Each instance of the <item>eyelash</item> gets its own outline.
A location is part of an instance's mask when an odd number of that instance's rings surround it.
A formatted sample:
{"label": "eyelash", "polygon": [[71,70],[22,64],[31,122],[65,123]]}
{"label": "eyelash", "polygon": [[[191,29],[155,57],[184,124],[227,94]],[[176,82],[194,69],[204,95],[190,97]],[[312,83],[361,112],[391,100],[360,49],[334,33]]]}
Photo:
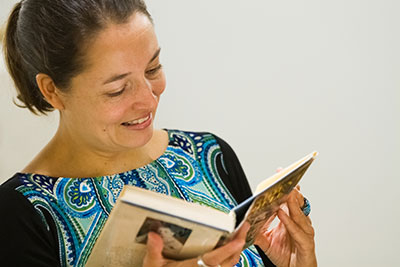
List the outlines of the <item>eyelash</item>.
{"label": "eyelash", "polygon": [[124,87],[120,90],[116,92],[112,93],[107,93],[107,96],[110,97],[116,97],[122,94],[125,90],[127,86],[125,84]]}
{"label": "eyelash", "polygon": [[[162,67],[162,66],[160,63],[158,66],[154,68],[147,71],[146,70],[146,74],[151,76],[155,75],[159,72]],[[120,96],[125,90],[127,86],[125,84],[124,87],[120,90],[116,92],[112,93],[107,93],[107,96],[112,98],[115,97]]]}
{"label": "eyelash", "polygon": [[160,63],[158,66],[154,68],[147,71],[146,70],[146,74],[152,76],[157,74],[162,67],[162,66]]}

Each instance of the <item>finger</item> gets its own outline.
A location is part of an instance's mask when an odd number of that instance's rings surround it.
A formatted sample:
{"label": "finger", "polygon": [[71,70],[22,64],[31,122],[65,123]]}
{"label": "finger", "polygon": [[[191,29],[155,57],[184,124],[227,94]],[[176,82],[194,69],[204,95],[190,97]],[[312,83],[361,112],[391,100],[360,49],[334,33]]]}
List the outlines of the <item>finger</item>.
{"label": "finger", "polygon": [[[240,250],[239,250],[234,254],[223,262],[222,266],[233,266],[237,264],[240,260],[240,257],[243,249],[243,245]],[[237,234],[235,235],[235,239],[244,240],[246,239],[247,233],[250,228],[250,224],[246,221],[241,227]]]}
{"label": "finger", "polygon": [[264,224],[256,235],[255,238],[254,243],[256,244],[263,243],[263,241],[265,238],[266,233],[270,230],[269,229],[270,226],[277,216],[277,212],[274,212],[271,216]]}
{"label": "finger", "polygon": [[235,233],[234,239],[245,239],[248,231],[250,229],[250,225],[246,220],[240,227],[236,234]]}
{"label": "finger", "polygon": [[143,266],[150,267],[157,266],[161,266],[163,259],[162,253],[163,247],[163,241],[161,237],[157,234],[153,232],[149,232],[148,235],[147,245],[147,249],[145,257],[144,256]]}
{"label": "finger", "polygon": [[278,213],[278,217],[285,227],[287,231],[294,240],[297,241],[306,239],[307,237],[304,231],[282,210],[279,210]]}
{"label": "finger", "polygon": [[[304,232],[286,213],[279,209],[278,213],[278,217],[281,221],[285,228],[289,236],[293,243],[292,243],[298,251],[297,256],[298,260],[300,258],[306,259],[304,258],[309,258],[310,261],[316,262],[315,256],[315,248],[314,235],[309,235]],[[309,266],[316,266],[316,264],[306,265]]]}
{"label": "finger", "polygon": [[[289,198],[287,202],[290,216],[294,221],[304,232],[310,235],[313,234],[313,229],[311,225],[311,219],[304,215],[303,211],[300,209],[303,204],[299,204],[297,196],[293,195],[293,196]],[[303,203],[304,203],[304,199],[301,195]]]}
{"label": "finger", "polygon": [[307,251],[313,251],[315,248],[314,240],[314,236],[308,235],[303,231],[302,230],[287,214],[282,211],[278,211],[278,216],[281,221],[284,225],[291,239],[294,244],[298,244],[295,246],[302,251],[302,252],[307,254]]}
{"label": "finger", "polygon": [[304,197],[299,190],[298,186],[296,186],[296,188],[292,190],[293,191],[289,194],[289,198],[292,197],[296,198],[300,204],[299,208],[300,207],[302,207],[304,202]]}
{"label": "finger", "polygon": [[[295,191],[292,193],[296,196],[300,209],[304,215],[303,208],[305,204],[305,198],[299,190],[300,186],[299,187],[298,189],[296,186],[296,190],[292,190]],[[309,216],[310,215],[305,215],[305,220],[306,220],[308,224],[312,225],[312,222]]]}
{"label": "finger", "polygon": [[227,259],[220,265],[222,266],[235,266],[238,262],[239,264],[241,253],[240,251],[239,253],[238,253]]}
{"label": "finger", "polygon": [[299,204],[297,200],[298,199],[293,198],[288,201],[288,205],[290,217],[297,226],[307,235],[313,238],[314,238],[314,230],[311,224],[311,221],[309,217],[305,216],[301,209],[299,208]]}
{"label": "finger", "polygon": [[231,241],[225,245],[217,249],[203,255],[203,261],[209,265],[213,266],[217,266],[229,259],[233,256],[242,251],[245,241],[243,240],[236,240],[236,239]]}
{"label": "finger", "polygon": [[[298,203],[298,207],[300,207],[301,211],[303,214],[304,216],[303,208],[305,203],[305,199],[304,197],[299,190],[295,189],[289,194],[290,197],[294,197],[296,198]],[[308,224],[312,225],[312,222],[309,216],[307,214],[305,217],[305,222],[306,220]],[[301,217],[303,217],[302,215]]]}
{"label": "finger", "polygon": [[245,242],[246,235],[250,227],[249,223],[245,222],[239,229],[232,240],[226,244],[214,250],[203,255],[203,260],[209,265],[217,265],[222,263],[228,260],[228,261],[233,257],[237,257],[238,253],[239,255],[243,249]]}
{"label": "finger", "polygon": [[272,223],[275,219],[277,215],[275,211],[267,220],[262,227],[259,232],[258,235],[261,234],[265,233],[269,228]]}

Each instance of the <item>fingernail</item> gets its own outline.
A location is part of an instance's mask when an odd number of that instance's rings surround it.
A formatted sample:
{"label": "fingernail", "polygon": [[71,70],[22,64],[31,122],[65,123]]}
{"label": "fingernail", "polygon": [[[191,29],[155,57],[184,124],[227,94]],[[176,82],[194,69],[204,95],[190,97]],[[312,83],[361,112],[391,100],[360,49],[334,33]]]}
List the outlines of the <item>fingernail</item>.
{"label": "fingernail", "polygon": [[284,213],[286,212],[281,208],[279,208],[277,212],[278,217],[279,216],[282,216],[283,212]]}
{"label": "fingernail", "polygon": [[149,232],[147,236],[147,244],[152,245],[154,241],[154,234],[156,233],[150,232]]}

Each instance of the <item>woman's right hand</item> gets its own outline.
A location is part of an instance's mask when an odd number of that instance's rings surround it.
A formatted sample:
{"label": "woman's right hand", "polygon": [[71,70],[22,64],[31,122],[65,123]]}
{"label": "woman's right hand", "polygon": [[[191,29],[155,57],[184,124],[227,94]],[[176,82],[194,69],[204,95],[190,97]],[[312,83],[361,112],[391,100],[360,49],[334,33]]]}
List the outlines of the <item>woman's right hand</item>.
{"label": "woman's right hand", "polygon": [[[223,246],[204,254],[202,257],[204,263],[211,266],[231,267],[238,263],[244,245],[247,232],[249,229],[249,223],[244,223],[232,240]],[[147,252],[143,263],[143,267],[190,267],[188,266],[196,267],[198,266],[197,262],[197,258],[190,259],[182,261],[176,261],[167,259],[162,256],[163,242],[162,238],[157,234],[153,232],[148,233]]]}

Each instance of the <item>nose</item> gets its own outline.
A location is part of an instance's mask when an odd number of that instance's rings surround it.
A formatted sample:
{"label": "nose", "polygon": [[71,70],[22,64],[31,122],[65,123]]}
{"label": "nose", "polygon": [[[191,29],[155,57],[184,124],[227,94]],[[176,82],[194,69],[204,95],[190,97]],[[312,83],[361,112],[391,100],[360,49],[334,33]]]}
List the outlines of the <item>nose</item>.
{"label": "nose", "polygon": [[152,87],[152,86],[147,80],[143,79],[143,80],[136,82],[135,87],[133,91],[133,107],[136,109],[153,109],[157,106],[158,102],[158,96],[153,92]]}

